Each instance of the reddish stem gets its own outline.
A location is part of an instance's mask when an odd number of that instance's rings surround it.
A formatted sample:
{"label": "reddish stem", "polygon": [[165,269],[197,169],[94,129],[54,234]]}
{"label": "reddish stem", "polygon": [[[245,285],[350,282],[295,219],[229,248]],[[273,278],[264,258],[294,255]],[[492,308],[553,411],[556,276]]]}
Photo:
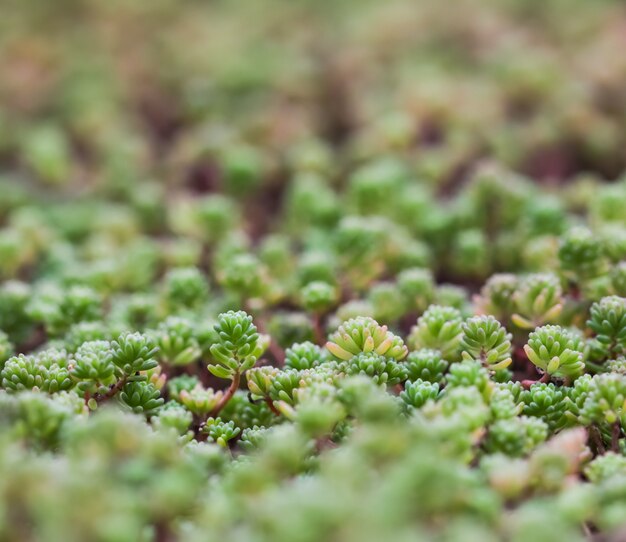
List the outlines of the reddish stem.
{"label": "reddish stem", "polygon": [[604,454],[606,451],[599,429],[593,425],[589,427],[588,432],[589,436],[595,447],[598,454]]}
{"label": "reddish stem", "polygon": [[123,387],[126,382],[126,376],[118,380],[115,384],[111,386],[107,392],[103,394],[95,394],[94,398],[98,404],[109,399],[113,397]]}
{"label": "reddish stem", "polygon": [[221,399],[211,412],[209,417],[216,417],[219,413],[227,404],[233,396],[239,387],[240,381],[240,373],[237,371],[233,376],[231,384],[224,394]]}
{"label": "reddish stem", "polygon": [[323,346],[326,341],[323,330],[321,319],[321,314],[315,311],[312,315],[313,334],[315,343],[318,345]]}
{"label": "reddish stem", "polygon": [[611,450],[614,452],[619,453],[619,440],[621,436],[621,426],[619,421],[617,421],[612,424],[611,441]]}
{"label": "reddish stem", "polygon": [[527,389],[531,386],[536,383],[548,383],[550,380],[550,375],[546,372],[537,380],[522,380],[521,383],[522,386]]}
{"label": "reddish stem", "polygon": [[272,400],[268,397],[267,398],[266,396],[265,401],[269,408],[276,416],[280,416],[280,412],[278,411],[274,405]]}

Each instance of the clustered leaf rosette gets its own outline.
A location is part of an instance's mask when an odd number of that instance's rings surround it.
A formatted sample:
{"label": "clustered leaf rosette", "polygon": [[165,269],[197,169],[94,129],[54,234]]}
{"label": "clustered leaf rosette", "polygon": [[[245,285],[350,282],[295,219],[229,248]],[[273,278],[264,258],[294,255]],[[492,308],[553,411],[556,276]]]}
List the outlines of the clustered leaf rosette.
{"label": "clustered leaf rosette", "polygon": [[251,316],[243,311],[231,311],[220,314],[214,328],[218,335],[218,342],[210,346],[210,352],[218,364],[212,364],[208,366],[210,372],[219,378],[230,379],[236,374],[240,374],[253,367],[257,360],[265,349],[265,342],[259,334]]}
{"label": "clustered leaf rosette", "polygon": [[131,381],[126,383],[121,390],[119,395],[119,399],[122,404],[136,414],[140,414],[151,415],[164,404],[164,400],[161,396],[160,392],[154,384],[150,382]]}
{"label": "clustered leaf rosette", "polygon": [[529,389],[522,392],[520,398],[523,405],[523,413],[537,418],[541,418],[553,430],[564,427],[568,422],[565,414],[570,411],[571,402],[568,396],[566,389],[556,386],[552,383],[534,383]]}
{"label": "clustered leaf rosette", "polygon": [[202,353],[199,343],[195,336],[195,330],[192,324],[188,319],[174,316],[168,318],[158,326],[152,335],[159,349],[159,358],[163,363],[175,365],[186,365],[191,363],[198,359]]}
{"label": "clustered leaf rosette", "polygon": [[558,255],[562,270],[570,277],[579,281],[583,281],[597,276],[605,272],[608,268],[608,263],[603,244],[588,228],[582,227],[576,227],[568,231],[561,239]]}
{"label": "clustered leaf rosette", "polygon": [[411,268],[405,270],[398,274],[397,279],[397,284],[400,292],[406,300],[406,304],[410,310],[414,310],[420,312],[424,311],[433,301],[435,296],[435,283],[432,273],[429,269],[421,268]]}
{"label": "clustered leaf rosette", "polygon": [[405,365],[407,369],[407,376],[408,380],[413,381],[420,379],[424,381],[442,383],[449,365],[438,350],[428,349],[421,349],[409,353],[406,359]]}
{"label": "clustered leaf rosette", "polygon": [[77,387],[84,392],[91,394],[104,393],[111,385],[115,383],[116,378],[115,374],[116,370],[112,360],[113,355],[109,341],[89,341],[82,344],[76,352],[70,365],[70,375],[77,383]]}
{"label": "clustered leaf rosette", "polygon": [[489,404],[491,416],[494,420],[507,419],[513,418],[521,413],[525,403],[520,402],[520,398],[509,388],[505,387],[495,387],[489,399]]}
{"label": "clustered leaf rosette", "polygon": [[408,341],[413,349],[427,348],[439,350],[445,360],[456,361],[459,357],[458,350],[463,333],[461,312],[457,309],[449,306],[431,305],[418,320],[416,325],[411,330]]}
{"label": "clustered leaf rosette", "polygon": [[75,285],[65,289],[51,284],[43,287],[36,297],[32,297],[26,308],[28,313],[34,321],[41,322],[50,336],[60,336],[64,333],[74,324],[86,321],[100,320],[102,313],[102,297],[93,289],[86,286]]}
{"label": "clustered leaf rosette", "polygon": [[494,388],[494,383],[490,380],[488,370],[478,362],[471,360],[465,360],[460,362],[452,364],[446,377],[446,390],[457,388],[473,387],[479,391],[485,398],[489,398]]}
{"label": "clustered leaf rosette", "polygon": [[336,332],[330,335],[326,347],[335,358],[347,361],[361,353],[373,353],[398,360],[402,360],[408,354],[408,350],[401,338],[389,331],[387,326],[378,324],[373,318],[365,317],[358,317],[349,320],[340,325]]}
{"label": "clustered leaf rosette", "polygon": [[395,359],[372,352],[366,353],[362,352],[341,364],[347,375],[365,375],[373,379],[374,382],[381,385],[394,385],[406,380],[407,376],[406,366]]}
{"label": "clustered leaf rosette", "polygon": [[590,318],[586,323],[596,335],[596,339],[604,348],[608,356],[618,356],[626,353],[626,299],[618,296],[609,296],[601,299],[600,301],[593,303],[590,309]]}
{"label": "clustered leaf rosette", "polygon": [[406,310],[406,301],[397,284],[390,282],[380,282],[371,286],[367,297],[372,307],[374,318],[382,321],[393,322],[397,322]]}
{"label": "clustered leaf rosette", "polygon": [[285,350],[285,366],[300,370],[312,368],[328,361],[328,352],[320,347],[308,341],[301,343],[295,343],[290,347]]}
{"label": "clustered leaf rosette", "polygon": [[590,480],[595,483],[611,480],[617,477],[622,477],[626,476],[626,456],[612,452],[608,452],[603,455],[597,457],[586,466],[584,470],[585,476]]}
{"label": "clustered leaf rosette", "polygon": [[316,313],[324,312],[336,305],[339,297],[337,288],[331,284],[320,280],[310,282],[303,287],[301,291],[302,304],[306,310]]}
{"label": "clustered leaf rosette", "polygon": [[230,441],[238,436],[241,431],[241,428],[235,426],[234,422],[232,421],[225,422],[219,418],[211,418],[213,417],[207,419],[203,426],[202,431],[208,435],[208,439],[216,443],[222,447],[227,447],[229,442]]}
{"label": "clustered leaf rosette", "polygon": [[265,267],[255,255],[247,253],[239,253],[235,254],[230,254],[221,262],[215,262],[218,268],[217,277],[221,285],[227,290],[237,296],[242,300],[257,300],[262,297],[264,291],[267,287],[267,271]]}
{"label": "clustered leaf rosette", "polygon": [[517,290],[519,284],[519,280],[518,276],[509,273],[493,274],[485,283],[475,301],[478,308],[481,314],[492,315],[500,321],[508,320],[512,315],[515,309],[514,295]]}
{"label": "clustered leaf rosette", "polygon": [[158,352],[158,348],[149,336],[136,332],[132,333],[125,333],[121,335],[115,340],[111,342],[111,360],[116,369],[116,373],[119,378],[130,378],[136,380],[140,380],[140,373],[151,370],[158,366],[158,362],[155,358]]}
{"label": "clustered leaf rosette", "polygon": [[499,420],[491,425],[485,443],[485,449],[491,453],[502,453],[510,456],[517,457],[523,456],[529,453],[540,444],[545,441],[548,435],[548,426],[540,418],[520,416],[515,418]]}
{"label": "clustered leaf rosette", "polygon": [[460,343],[460,347],[463,358],[478,361],[492,370],[504,369],[512,363],[511,354],[511,334],[507,333],[505,328],[492,316],[478,316],[468,319],[463,325],[463,334]]}
{"label": "clustered leaf rosette", "polygon": [[71,389],[73,385],[67,365],[67,359],[63,356],[50,356],[45,353],[37,355],[19,355],[11,358],[5,363],[0,375],[0,380],[4,389],[8,391],[16,392],[24,390],[39,390],[50,393]]}
{"label": "clustered leaf rosette", "polygon": [[406,382],[404,389],[400,394],[400,397],[405,404],[410,408],[419,409],[430,400],[435,400],[438,396],[440,392],[440,388],[439,383],[424,381],[419,378],[413,381]]}
{"label": "clustered leaf rosette", "polygon": [[626,296],[626,261],[623,261],[614,266],[610,271],[609,275],[614,293],[620,296]]}
{"label": "clustered leaf rosette", "polygon": [[622,427],[626,427],[626,376],[619,374],[608,373],[596,375],[591,379],[580,414],[580,418],[583,423],[588,424],[592,423],[599,424],[605,423],[610,424],[619,423]]}
{"label": "clustered leaf rosette", "polygon": [[171,310],[190,309],[198,306],[205,302],[208,296],[208,285],[206,279],[203,275],[200,270],[194,267],[182,267],[169,270],[164,278],[163,285],[163,294],[166,303]]}
{"label": "clustered leaf rosette", "polygon": [[291,406],[295,405],[298,399],[299,390],[305,385],[301,372],[294,369],[287,369],[277,373],[271,378],[271,382],[268,390],[268,394],[271,400],[281,402]]}
{"label": "clustered leaf rosette", "polygon": [[265,397],[269,395],[269,391],[273,380],[279,372],[279,369],[269,366],[262,367],[257,367],[250,369],[246,372],[247,386],[253,396],[261,397]]}
{"label": "clustered leaf rosette", "polygon": [[188,438],[194,435],[189,430],[193,421],[193,414],[176,402],[168,402],[164,407],[159,409],[157,415],[153,416],[151,420],[152,425],[158,430],[172,430],[178,435]]}
{"label": "clustered leaf rosette", "polygon": [[203,418],[215,409],[223,397],[224,393],[220,390],[216,391],[211,388],[205,389],[200,384],[196,384],[192,389],[182,389],[178,394],[179,401],[188,411],[199,418]]}
{"label": "clustered leaf rosette", "polygon": [[520,282],[513,296],[516,311],[512,316],[512,320],[515,325],[523,329],[532,329],[543,324],[555,322],[563,310],[563,291],[558,277],[550,273],[540,273],[526,276]]}
{"label": "clustered leaf rosette", "polygon": [[562,378],[568,381],[572,381],[584,372],[584,352],[585,348],[584,341],[578,333],[556,325],[547,325],[538,328],[529,335],[528,343],[524,346],[524,350],[530,361],[545,374],[554,377]]}

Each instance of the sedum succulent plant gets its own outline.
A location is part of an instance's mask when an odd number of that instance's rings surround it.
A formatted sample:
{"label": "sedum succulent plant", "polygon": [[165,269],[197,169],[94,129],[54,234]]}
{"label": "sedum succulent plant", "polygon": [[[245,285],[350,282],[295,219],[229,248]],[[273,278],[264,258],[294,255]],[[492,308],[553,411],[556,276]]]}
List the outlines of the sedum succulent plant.
{"label": "sedum succulent plant", "polygon": [[439,350],[444,358],[453,361],[457,361],[462,332],[462,319],[460,310],[450,307],[431,305],[417,321],[417,325],[412,328],[409,338],[409,343],[414,349],[427,348]]}
{"label": "sedum succulent plant", "polygon": [[372,353],[399,360],[407,356],[408,351],[401,338],[390,332],[386,326],[379,325],[373,318],[359,317],[347,321],[340,325],[336,332],[330,335],[330,339],[325,346],[336,359],[348,360],[361,353]]}
{"label": "sedum succulent plant", "polygon": [[624,33],[623,2],[572,0],[465,0],[461,2],[330,2],[211,2],[66,0],[53,2],[3,2],[0,25],[0,541],[140,542],[487,541],[622,541],[626,530],[626,214],[626,120]]}
{"label": "sedum succulent plant", "polygon": [[582,338],[576,333],[559,326],[547,325],[537,329],[529,335],[528,343],[523,348],[530,361],[546,375],[564,378],[568,380],[572,380],[581,375],[584,369],[584,344]]}
{"label": "sedum succulent plant", "polygon": [[460,342],[460,348],[464,359],[479,361],[493,370],[503,369],[511,365],[511,334],[507,333],[505,328],[492,316],[482,316],[468,319],[463,325],[463,335]]}

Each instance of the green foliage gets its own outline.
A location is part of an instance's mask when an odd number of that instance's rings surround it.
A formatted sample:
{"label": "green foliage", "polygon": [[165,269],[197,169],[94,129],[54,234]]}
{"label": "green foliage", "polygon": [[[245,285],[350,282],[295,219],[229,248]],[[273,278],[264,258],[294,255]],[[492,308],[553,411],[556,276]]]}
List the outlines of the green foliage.
{"label": "green foliage", "polygon": [[593,376],[581,410],[581,421],[586,424],[593,423],[599,424],[604,423],[613,424],[617,422],[623,425],[624,422],[626,394],[626,376],[619,374],[603,374]]}
{"label": "green foliage", "polygon": [[193,362],[199,358],[202,352],[195,334],[195,330],[191,322],[185,318],[177,317],[170,317],[160,324],[153,335],[157,346],[159,350],[159,358],[162,363],[177,365],[187,365]]}
{"label": "green foliage", "polygon": [[591,231],[585,228],[574,228],[568,232],[562,237],[558,252],[561,268],[567,273],[580,280],[596,277],[607,270],[607,262],[604,253],[604,248],[599,239],[595,238]]}
{"label": "green foliage", "polygon": [[419,268],[411,268],[405,270],[398,274],[397,279],[397,283],[399,291],[404,297],[408,309],[418,312],[422,312],[431,304],[434,299],[435,293],[435,285],[432,273],[429,269]]}
{"label": "green foliage", "polygon": [[208,296],[208,286],[205,279],[200,270],[193,268],[177,268],[169,271],[163,281],[163,293],[165,300],[169,307],[173,310],[196,307],[204,302]]}
{"label": "green foliage", "polygon": [[160,392],[152,383],[148,382],[133,381],[125,384],[119,395],[121,403],[135,413],[141,413],[149,415],[153,413],[164,404],[164,399],[160,397]]}
{"label": "green foliage", "polygon": [[318,346],[308,341],[303,343],[295,343],[285,351],[285,366],[298,370],[309,369],[327,361],[328,360],[328,356],[327,352]]}
{"label": "green foliage", "polygon": [[581,336],[577,333],[561,327],[552,325],[547,325],[537,329],[529,335],[528,343],[523,347],[529,359],[533,364],[547,375],[572,380],[581,375],[584,369],[584,344]]}
{"label": "green foliage", "polygon": [[444,378],[447,369],[450,364],[442,358],[441,354],[438,350],[426,349],[421,349],[413,352],[410,352],[406,359],[407,377],[410,382],[419,379],[430,382],[441,383]]}
{"label": "green foliage", "polygon": [[203,417],[213,411],[223,396],[221,391],[215,391],[211,388],[207,389],[202,388],[199,384],[190,389],[182,389],[177,393],[178,399],[184,407],[196,416]]}
{"label": "green foliage", "polygon": [[529,453],[547,438],[548,432],[547,425],[540,419],[532,417],[521,416],[516,418],[499,420],[490,426],[488,436],[485,443],[485,449],[491,453],[501,453],[515,457],[520,457]]}
{"label": "green foliage", "polygon": [[599,343],[606,349],[607,357],[611,357],[626,354],[626,299],[616,296],[609,296],[601,299],[599,302],[593,303],[590,309],[590,318],[587,324],[594,332]]}
{"label": "green foliage", "polygon": [[491,416],[496,420],[513,418],[521,413],[525,404],[517,401],[523,398],[517,396],[512,389],[505,387],[495,387],[492,392],[489,402]]}
{"label": "green foliage", "polygon": [[562,289],[558,277],[552,274],[534,274],[524,277],[521,281],[513,296],[516,311],[511,318],[518,327],[525,329],[532,329],[537,326],[552,322],[560,316],[563,306]]}
{"label": "green foliage", "polygon": [[158,347],[156,347],[153,340],[147,336],[136,332],[134,333],[125,333],[121,335],[115,340],[111,342],[111,360],[115,367],[117,375],[127,377],[134,376],[138,373],[152,369],[159,365],[155,357],[158,352]]}
{"label": "green foliage", "polygon": [[462,337],[462,317],[460,311],[452,307],[431,305],[417,321],[417,325],[412,328],[408,341],[410,346],[415,349],[427,348],[439,350],[444,358],[454,362],[458,359],[460,342]]}
{"label": "green foliage", "polygon": [[0,23],[0,541],[217,542],[488,541],[623,540],[626,526],[626,129],[625,73],[623,5],[616,1],[554,0],[465,0],[453,3],[390,0],[386,2],[214,2],[58,0],[54,2],[4,2]]}
{"label": "green foliage", "polygon": [[516,307],[514,296],[517,290],[519,283],[519,279],[516,275],[510,274],[493,274],[485,283],[481,290],[478,300],[483,313],[492,315],[499,320],[505,320],[511,317]]}
{"label": "green foliage", "polygon": [[463,335],[460,342],[460,348],[464,359],[479,361],[491,369],[496,370],[508,367],[511,363],[511,334],[507,333],[505,328],[492,316],[481,316],[468,319],[463,325]]}
{"label": "green foliage", "polygon": [[9,339],[8,335],[0,330],[0,367],[2,367],[8,359],[12,356],[14,352],[14,348]]}
{"label": "green foliage", "polygon": [[380,282],[372,286],[368,294],[368,298],[373,310],[373,314],[376,319],[389,322],[397,322],[401,316],[405,313],[406,306],[404,295],[396,284],[389,282]]}
{"label": "green foliage", "polygon": [[585,475],[593,482],[600,482],[612,479],[610,478],[626,475],[626,457],[615,453],[608,452],[604,455],[596,458],[585,468]]}
{"label": "green foliage", "polygon": [[459,363],[455,363],[450,366],[449,372],[446,378],[448,388],[467,387],[474,387],[487,396],[490,392],[494,384],[490,381],[488,371],[479,363],[472,360],[466,360]]}
{"label": "green foliage", "polygon": [[32,298],[26,310],[33,321],[42,323],[45,327],[48,334],[52,336],[59,336],[66,332],[72,325],[80,322],[98,320],[101,316],[101,298],[93,289],[83,286],[74,286],[64,289],[51,286],[42,290],[36,298]]}
{"label": "green foliage", "polygon": [[172,430],[179,435],[189,435],[189,429],[192,423],[193,419],[192,413],[173,402],[169,402],[167,407],[159,409],[158,414],[152,418],[152,425],[158,430]]}
{"label": "green foliage", "polygon": [[546,384],[542,383],[532,384],[529,389],[522,392],[520,397],[523,403],[523,414],[534,417],[541,418],[552,430],[561,429],[566,422],[564,414],[568,411],[569,403],[567,395],[567,391],[557,387],[552,383]]}
{"label": "green foliage", "polygon": [[344,362],[346,375],[355,375],[359,374],[371,377],[375,383],[380,384],[395,385],[407,379],[407,372],[404,364],[399,363],[394,359],[370,352],[371,353],[362,353],[353,357],[348,361]]}
{"label": "green foliage", "polygon": [[399,360],[407,356],[408,350],[401,338],[388,331],[387,326],[381,326],[374,319],[366,317],[359,317],[345,322],[338,328],[336,332],[330,335],[330,340],[326,343],[326,347],[332,355],[341,360],[349,360],[361,353],[372,353]]}
{"label": "green foliage", "polygon": [[301,294],[302,298],[302,303],[305,309],[314,312],[323,312],[335,305],[338,299],[338,293],[336,288],[331,284],[321,281],[311,281],[302,288]]}
{"label": "green foliage", "polygon": [[432,382],[424,381],[418,378],[417,380],[406,382],[404,389],[400,394],[401,398],[407,406],[418,409],[422,407],[427,401],[436,399],[439,393],[440,389],[438,384]]}
{"label": "green foliage", "polygon": [[205,423],[202,429],[202,431],[208,435],[208,439],[223,447],[227,446],[229,441],[235,438],[242,431],[237,426],[236,428],[233,421],[225,422],[218,418],[209,418]]}
{"label": "green foliage", "polygon": [[108,386],[114,383],[116,370],[113,360],[113,354],[109,341],[90,341],[81,345],[74,355],[70,368],[70,376],[77,382],[77,386],[81,391],[93,394],[105,391]]}
{"label": "green foliage", "polygon": [[219,364],[209,364],[210,372],[220,378],[230,378],[234,375],[245,371],[253,366],[264,349],[255,325],[253,324],[252,317],[243,311],[231,312],[220,314],[214,328],[218,335],[218,342],[212,345],[210,349],[212,355]]}
{"label": "green foliage", "polygon": [[289,405],[294,405],[298,398],[299,391],[303,383],[302,378],[302,374],[298,371],[294,369],[287,369],[277,373],[271,382],[268,395],[274,401],[281,401]]}
{"label": "green foliage", "polygon": [[246,372],[247,385],[250,392],[258,397],[266,397],[269,393],[270,387],[279,370],[273,367],[266,366],[264,367],[256,367],[251,369]]}
{"label": "green foliage", "polygon": [[3,388],[9,391],[32,390],[40,390],[53,393],[71,388],[72,384],[67,367],[48,362],[43,355],[21,355],[10,358],[5,364],[0,374]]}

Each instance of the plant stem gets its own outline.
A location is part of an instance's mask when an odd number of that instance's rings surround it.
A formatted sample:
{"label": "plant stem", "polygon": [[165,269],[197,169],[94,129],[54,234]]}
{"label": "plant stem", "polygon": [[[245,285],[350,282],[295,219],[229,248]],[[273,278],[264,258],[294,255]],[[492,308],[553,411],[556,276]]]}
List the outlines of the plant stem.
{"label": "plant stem", "polygon": [[233,396],[239,387],[240,381],[240,374],[238,370],[233,376],[231,384],[221,399],[211,412],[209,417],[216,417],[219,413],[227,404]]}
{"label": "plant stem", "polygon": [[154,542],[172,542],[174,539],[173,534],[169,525],[168,521],[159,521],[154,524]]}
{"label": "plant stem", "polygon": [[619,451],[619,440],[621,436],[621,426],[619,421],[615,421],[612,425],[611,440],[611,451],[618,453]]}
{"label": "plant stem", "polygon": [[113,397],[116,393],[122,389],[126,382],[126,375],[118,380],[115,384],[111,386],[107,392],[103,394],[95,394],[94,398],[98,404],[109,399]]}
{"label": "plant stem", "polygon": [[325,337],[323,331],[321,320],[321,314],[317,312],[313,312],[312,315],[313,334],[315,343],[320,346],[323,346],[325,342]]}
{"label": "plant stem", "polygon": [[550,376],[546,371],[539,379],[535,380],[522,380],[521,383],[523,387],[527,389],[531,386],[536,383],[548,383],[550,380]]}
{"label": "plant stem", "polygon": [[269,408],[276,416],[280,416],[280,412],[278,411],[274,405],[272,399],[271,401],[270,397],[265,397],[265,401]]}
{"label": "plant stem", "polygon": [[594,425],[589,427],[588,432],[589,436],[595,447],[598,454],[603,454],[607,451],[602,440],[602,437],[600,433],[598,428]]}

